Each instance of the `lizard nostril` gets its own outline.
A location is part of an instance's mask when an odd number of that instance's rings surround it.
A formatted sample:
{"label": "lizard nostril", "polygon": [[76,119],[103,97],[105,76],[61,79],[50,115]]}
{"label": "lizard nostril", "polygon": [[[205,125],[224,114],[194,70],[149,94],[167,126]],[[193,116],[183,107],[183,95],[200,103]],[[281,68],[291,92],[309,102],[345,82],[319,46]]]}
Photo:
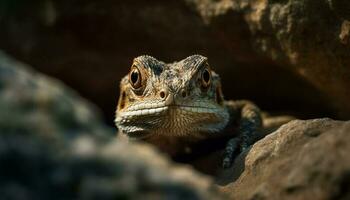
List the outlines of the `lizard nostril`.
{"label": "lizard nostril", "polygon": [[162,91],[160,92],[160,96],[163,100],[164,99],[166,95],[164,91]]}

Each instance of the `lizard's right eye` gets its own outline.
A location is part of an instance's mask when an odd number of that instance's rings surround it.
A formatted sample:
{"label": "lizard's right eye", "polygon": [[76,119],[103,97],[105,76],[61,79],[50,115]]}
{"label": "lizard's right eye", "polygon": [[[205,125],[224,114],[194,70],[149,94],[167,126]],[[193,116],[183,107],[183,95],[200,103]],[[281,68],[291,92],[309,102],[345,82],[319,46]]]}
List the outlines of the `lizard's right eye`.
{"label": "lizard's right eye", "polygon": [[211,69],[207,68],[202,72],[202,86],[205,88],[209,87],[211,80],[211,75],[210,70]]}
{"label": "lizard's right eye", "polygon": [[134,89],[137,89],[141,87],[142,85],[142,79],[141,74],[139,70],[136,66],[132,66],[131,70],[129,74],[129,81],[131,85]]}

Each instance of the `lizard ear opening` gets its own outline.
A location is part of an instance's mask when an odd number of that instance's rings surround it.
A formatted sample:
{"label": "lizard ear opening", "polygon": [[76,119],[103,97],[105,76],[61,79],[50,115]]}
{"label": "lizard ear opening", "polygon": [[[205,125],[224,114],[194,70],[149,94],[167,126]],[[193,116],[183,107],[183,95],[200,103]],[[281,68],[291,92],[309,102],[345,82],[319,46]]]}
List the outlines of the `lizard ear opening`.
{"label": "lizard ear opening", "polygon": [[222,105],[224,100],[221,88],[221,86],[217,86],[216,89],[216,102],[221,105]]}

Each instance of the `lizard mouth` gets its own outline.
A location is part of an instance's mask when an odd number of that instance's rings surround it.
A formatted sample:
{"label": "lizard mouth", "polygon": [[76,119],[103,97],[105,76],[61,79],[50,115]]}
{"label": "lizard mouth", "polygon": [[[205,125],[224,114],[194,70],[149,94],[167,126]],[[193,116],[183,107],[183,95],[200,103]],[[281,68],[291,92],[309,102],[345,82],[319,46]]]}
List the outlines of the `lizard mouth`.
{"label": "lizard mouth", "polygon": [[138,139],[142,139],[150,137],[155,134],[162,135],[166,133],[174,135],[186,135],[195,132],[214,132],[221,127],[221,124],[226,124],[227,114],[223,108],[212,105],[208,105],[207,107],[192,105],[163,105],[158,107],[144,107],[136,109],[132,107],[122,112],[117,113],[116,123],[118,128],[122,130],[123,133],[128,135],[131,138]]}
{"label": "lizard mouth", "polygon": [[122,118],[127,118],[141,116],[151,115],[155,115],[164,113],[169,110],[181,110],[185,112],[198,113],[214,113],[219,112],[219,109],[215,107],[194,106],[184,105],[169,105],[167,106],[153,107],[137,109],[128,109],[128,111],[123,112],[121,115]]}
{"label": "lizard mouth", "polygon": [[[152,133],[143,131],[135,131],[133,132],[129,132],[125,134],[127,134],[129,138],[137,140],[144,139],[145,139],[153,135]],[[126,133],[121,133],[124,134]]]}

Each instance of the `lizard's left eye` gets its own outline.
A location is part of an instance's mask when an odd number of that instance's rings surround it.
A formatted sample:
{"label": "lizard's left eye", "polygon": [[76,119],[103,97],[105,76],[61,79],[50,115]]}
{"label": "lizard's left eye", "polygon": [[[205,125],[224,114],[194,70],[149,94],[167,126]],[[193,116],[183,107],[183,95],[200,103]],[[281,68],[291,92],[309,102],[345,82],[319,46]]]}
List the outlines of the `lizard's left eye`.
{"label": "lizard's left eye", "polygon": [[140,88],[142,85],[142,79],[141,74],[139,70],[136,66],[133,66],[129,74],[129,81],[133,88],[136,89]]}
{"label": "lizard's left eye", "polygon": [[209,86],[211,81],[211,74],[208,68],[207,67],[204,71],[203,69],[202,76],[202,84],[204,88],[205,86],[205,88]]}

